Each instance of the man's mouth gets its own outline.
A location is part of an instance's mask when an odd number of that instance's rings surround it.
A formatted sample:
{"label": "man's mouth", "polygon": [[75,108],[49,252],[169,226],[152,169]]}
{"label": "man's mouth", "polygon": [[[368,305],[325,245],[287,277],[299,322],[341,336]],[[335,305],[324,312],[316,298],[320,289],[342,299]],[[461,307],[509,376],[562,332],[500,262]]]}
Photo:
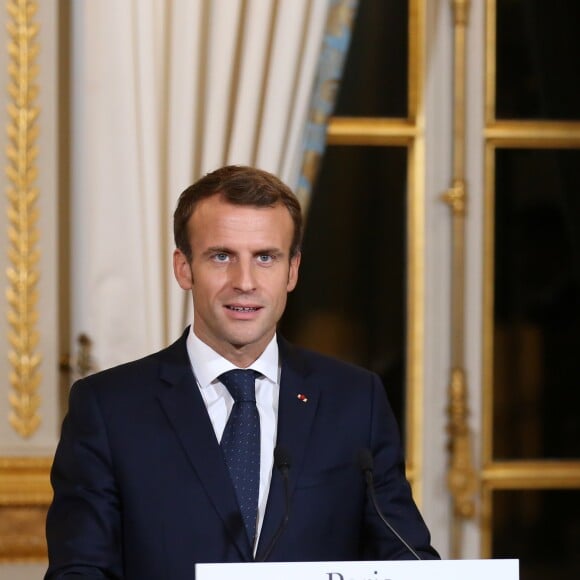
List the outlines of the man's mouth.
{"label": "man's mouth", "polygon": [[252,307],[232,306],[229,305],[225,307],[236,312],[254,312],[260,309],[258,308],[260,307]]}

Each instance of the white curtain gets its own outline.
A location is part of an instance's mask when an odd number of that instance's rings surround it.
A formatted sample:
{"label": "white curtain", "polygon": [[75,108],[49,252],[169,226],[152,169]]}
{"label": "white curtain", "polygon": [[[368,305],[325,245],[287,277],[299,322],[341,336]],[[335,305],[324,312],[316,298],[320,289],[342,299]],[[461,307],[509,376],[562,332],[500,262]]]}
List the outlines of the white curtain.
{"label": "white curtain", "polygon": [[178,336],[191,317],[189,301],[176,286],[171,273],[172,234],[171,216],[178,194],[202,174],[228,163],[256,165],[277,174],[293,188],[297,185],[305,120],[328,10],[328,0],[77,0],[73,1],[72,139],[72,292],[73,334],[86,333],[93,341],[93,356],[99,369],[157,350]]}

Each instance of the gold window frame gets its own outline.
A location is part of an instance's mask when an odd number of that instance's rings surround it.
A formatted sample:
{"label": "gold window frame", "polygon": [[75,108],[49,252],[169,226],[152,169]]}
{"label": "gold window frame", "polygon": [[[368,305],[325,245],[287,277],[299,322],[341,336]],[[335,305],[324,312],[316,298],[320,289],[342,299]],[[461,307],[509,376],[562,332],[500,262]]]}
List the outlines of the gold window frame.
{"label": "gold window frame", "polygon": [[484,273],[483,304],[483,325],[482,382],[483,388],[482,411],[482,436],[481,513],[481,558],[491,558],[492,554],[493,493],[496,490],[565,489],[580,489],[580,460],[507,460],[495,461],[493,455],[493,394],[494,302],[495,156],[498,149],[516,148],[549,149],[580,148],[580,122],[499,120],[495,118],[496,68],[496,34],[497,0],[487,0],[486,5],[485,58],[485,124],[483,137],[485,141],[484,198],[484,226],[483,263]]}

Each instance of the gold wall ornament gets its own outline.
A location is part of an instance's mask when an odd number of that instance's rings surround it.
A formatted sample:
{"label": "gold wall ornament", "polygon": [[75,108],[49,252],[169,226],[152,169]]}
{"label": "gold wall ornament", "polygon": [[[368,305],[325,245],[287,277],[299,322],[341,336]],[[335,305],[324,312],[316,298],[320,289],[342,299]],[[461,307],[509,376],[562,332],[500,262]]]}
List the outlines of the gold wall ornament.
{"label": "gold wall ornament", "polygon": [[45,536],[45,525],[47,510],[53,496],[49,476],[52,458],[42,457],[0,457],[0,564],[8,562],[32,562],[45,561],[47,557],[47,550]]}
{"label": "gold wall ornament", "polygon": [[466,213],[467,198],[466,185],[463,180],[455,180],[451,188],[442,194],[441,199],[449,205],[454,215],[457,216],[464,217]]}
{"label": "gold wall ornament", "polygon": [[453,5],[454,21],[456,26],[467,26],[468,22],[468,18],[470,6],[470,0],[452,0]]}
{"label": "gold wall ornament", "polygon": [[451,463],[448,473],[447,482],[453,496],[454,511],[457,516],[463,518],[472,518],[475,514],[475,505],[474,496],[478,488],[478,480],[476,472],[473,466],[470,432],[468,422],[469,409],[467,403],[467,387],[464,370],[457,368],[452,370],[449,391],[449,401],[448,414],[449,418],[448,431],[450,437],[451,455]]}
{"label": "gold wall ornament", "polygon": [[41,421],[39,413],[40,398],[37,393],[40,382],[39,369],[41,358],[37,350],[39,335],[36,329],[38,318],[37,306],[38,294],[37,289],[39,252],[37,247],[39,238],[37,226],[38,212],[36,205],[39,192],[35,184],[38,172],[36,164],[39,108],[36,104],[39,86],[34,82],[38,74],[36,60],[39,50],[37,39],[39,27],[33,20],[37,10],[37,3],[32,0],[9,0],[7,7],[9,18],[7,28],[10,40],[8,45],[9,61],[8,69],[9,79],[8,91],[10,99],[8,107],[9,121],[7,131],[9,142],[6,150],[8,161],[6,170],[8,181],[7,195],[9,202],[8,211],[9,265],[7,269],[8,287],[7,291],[9,332],[8,337],[10,348],[8,356],[11,367],[10,382],[13,390],[8,397],[12,408],[9,420],[15,431],[23,437],[30,437],[37,429]]}
{"label": "gold wall ornament", "polygon": [[67,353],[61,357],[59,367],[60,371],[69,377],[69,384],[78,379],[83,378],[96,371],[97,367],[92,353],[93,341],[87,334],[82,333],[77,336],[76,342],[78,347],[76,354],[72,355]]}
{"label": "gold wall ornament", "polygon": [[467,202],[467,188],[465,180],[466,128],[465,102],[466,98],[466,35],[470,4],[469,0],[450,0],[454,18],[453,109],[453,174],[452,185],[440,198],[450,206],[452,221],[451,338],[451,373],[448,395],[449,464],[447,482],[452,498],[453,507],[451,531],[451,559],[462,558],[463,522],[476,516],[475,495],[479,486],[479,477],[473,465],[472,448],[472,435],[469,425],[469,391],[464,370],[465,330],[465,221]]}

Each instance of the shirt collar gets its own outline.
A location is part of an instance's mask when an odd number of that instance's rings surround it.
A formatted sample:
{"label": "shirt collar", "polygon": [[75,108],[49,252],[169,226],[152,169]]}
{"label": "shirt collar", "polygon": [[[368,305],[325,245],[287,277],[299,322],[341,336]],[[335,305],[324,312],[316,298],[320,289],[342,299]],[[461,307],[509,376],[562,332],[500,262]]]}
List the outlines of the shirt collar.
{"label": "shirt collar", "polygon": [[[192,325],[188,334],[186,343],[188,355],[196,378],[201,389],[205,388],[215,381],[224,372],[238,368],[215,351],[195,335]],[[279,355],[276,333],[260,356],[248,367],[257,371],[274,384],[278,384],[279,370]]]}

